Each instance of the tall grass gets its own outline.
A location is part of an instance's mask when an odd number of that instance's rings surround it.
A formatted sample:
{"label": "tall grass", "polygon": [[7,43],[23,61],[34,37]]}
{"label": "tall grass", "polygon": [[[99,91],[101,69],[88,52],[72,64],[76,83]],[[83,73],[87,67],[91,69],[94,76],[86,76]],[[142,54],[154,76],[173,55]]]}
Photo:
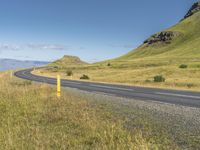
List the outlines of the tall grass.
{"label": "tall grass", "polygon": [[73,95],[66,91],[62,93],[62,96],[59,100],[55,95],[55,89],[49,85],[39,84],[36,85],[30,82],[16,79],[9,79],[8,75],[1,73],[0,78],[0,149],[6,150],[15,149],[76,149],[134,149],[138,150],[155,148],[154,145],[147,141],[140,130],[135,130],[130,132],[123,127],[123,120],[117,119],[109,112],[102,111],[99,107],[93,105],[86,100],[77,96]]}

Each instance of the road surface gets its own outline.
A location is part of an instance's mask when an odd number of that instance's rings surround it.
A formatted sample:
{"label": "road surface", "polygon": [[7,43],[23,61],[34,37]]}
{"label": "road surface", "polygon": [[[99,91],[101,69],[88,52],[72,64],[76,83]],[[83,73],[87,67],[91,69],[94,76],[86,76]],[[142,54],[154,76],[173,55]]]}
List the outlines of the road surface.
{"label": "road surface", "polygon": [[[61,80],[61,83],[62,87],[66,87],[75,88],[81,90],[92,92],[102,93],[119,97],[131,98],[146,101],[156,101],[164,103],[168,103],[186,106],[196,107],[200,108],[200,92],[181,91],[177,90],[169,90],[153,88],[149,88],[132,86],[119,85],[88,82],[79,81],[65,80]],[[15,76],[21,78],[38,82],[41,82],[55,85],[56,83],[56,79],[54,78],[45,77],[32,74],[32,69],[25,69],[27,70],[23,70],[15,72]]]}

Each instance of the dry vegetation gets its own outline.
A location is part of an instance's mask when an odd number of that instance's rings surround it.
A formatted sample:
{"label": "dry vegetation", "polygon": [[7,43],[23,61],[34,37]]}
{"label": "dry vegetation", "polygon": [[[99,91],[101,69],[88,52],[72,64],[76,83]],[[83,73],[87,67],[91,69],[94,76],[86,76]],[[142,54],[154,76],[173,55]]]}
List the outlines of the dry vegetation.
{"label": "dry vegetation", "polygon": [[[59,100],[55,95],[55,87],[49,85],[32,83],[33,82],[14,78],[10,79],[9,73],[1,73],[0,76],[0,137],[0,149],[4,150],[17,149],[23,150],[24,149],[103,149],[107,150],[122,149],[144,150],[153,149],[185,149],[183,148],[196,149],[200,147],[198,139],[198,126],[192,124],[192,113],[189,120],[185,120],[183,116],[174,116],[175,113],[171,106],[164,107],[156,106],[157,111],[151,109],[155,104],[146,110],[146,105],[149,107],[145,102],[135,101],[127,102],[126,100],[122,100],[122,102],[118,102],[117,98],[111,97],[105,97],[101,95],[98,98],[95,94],[87,95],[79,91],[67,89],[63,89],[62,96]],[[169,112],[173,112],[172,115],[161,113],[169,108]],[[186,108],[180,108],[178,114],[182,114]],[[187,127],[187,122],[189,123]]]}
{"label": "dry vegetation", "polygon": [[55,89],[47,85],[39,84],[35,85],[29,81],[24,81],[16,79],[9,79],[7,74],[1,74],[0,83],[1,86],[0,91],[0,149],[4,150],[17,149],[95,149],[139,149],[148,149],[154,146],[144,138],[140,130],[135,130],[131,132],[127,131],[123,126],[123,120],[117,119],[109,112],[102,111],[100,107],[93,105],[87,101],[87,98],[83,99],[67,92],[62,93],[63,95],[59,100],[55,96]]}
{"label": "dry vegetation", "polygon": [[[199,78],[200,72],[200,62],[198,63],[192,63],[188,64],[188,68],[183,68],[185,69],[179,68],[179,67],[181,63],[173,64],[175,65],[159,66],[155,66],[145,67],[123,67],[118,63],[113,63],[113,66],[108,67],[105,65],[98,65],[98,63],[95,67],[69,68],[57,69],[57,71],[54,69],[47,69],[49,68],[36,70],[32,73],[39,75],[45,76],[56,77],[57,74],[61,74],[62,78],[65,79],[79,80],[82,75],[85,74],[89,76],[90,78],[89,82],[90,81],[103,82],[129,85],[138,86],[155,87],[176,89],[191,90],[199,91],[200,89],[200,82]],[[161,75],[165,77],[166,81],[162,83],[155,83],[153,79],[157,75]],[[65,72],[67,71],[65,70],[72,70],[73,74],[73,76],[67,76]],[[132,62],[132,65],[134,65],[134,62]]]}

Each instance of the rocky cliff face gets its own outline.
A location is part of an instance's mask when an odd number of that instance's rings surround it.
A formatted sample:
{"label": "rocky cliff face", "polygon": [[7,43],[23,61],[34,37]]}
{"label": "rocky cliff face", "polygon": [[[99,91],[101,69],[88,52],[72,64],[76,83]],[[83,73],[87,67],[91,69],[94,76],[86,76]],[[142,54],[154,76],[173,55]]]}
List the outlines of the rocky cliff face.
{"label": "rocky cliff face", "polygon": [[184,19],[185,19],[191,16],[197,12],[200,11],[200,1],[195,3],[194,3],[188,12],[184,17]]}
{"label": "rocky cliff face", "polygon": [[176,37],[180,35],[180,33],[178,32],[167,31],[163,31],[163,32],[158,33],[151,36],[151,37],[144,41],[144,44],[151,45],[155,43],[162,43],[169,44],[171,43],[171,39],[172,40]]}

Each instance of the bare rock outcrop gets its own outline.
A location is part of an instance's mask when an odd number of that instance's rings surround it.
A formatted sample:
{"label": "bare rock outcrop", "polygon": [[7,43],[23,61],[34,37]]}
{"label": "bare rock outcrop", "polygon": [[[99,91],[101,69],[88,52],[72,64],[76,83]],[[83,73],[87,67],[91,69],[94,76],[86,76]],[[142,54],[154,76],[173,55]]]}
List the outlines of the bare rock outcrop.
{"label": "bare rock outcrop", "polygon": [[200,1],[195,3],[194,3],[190,9],[184,17],[184,19],[185,19],[191,16],[199,11],[200,11]]}
{"label": "bare rock outcrop", "polygon": [[153,45],[151,44],[158,43],[162,43],[169,44],[172,42],[170,41],[181,34],[178,32],[166,31],[162,31],[162,32],[152,35],[151,37],[144,41],[144,44]]}

